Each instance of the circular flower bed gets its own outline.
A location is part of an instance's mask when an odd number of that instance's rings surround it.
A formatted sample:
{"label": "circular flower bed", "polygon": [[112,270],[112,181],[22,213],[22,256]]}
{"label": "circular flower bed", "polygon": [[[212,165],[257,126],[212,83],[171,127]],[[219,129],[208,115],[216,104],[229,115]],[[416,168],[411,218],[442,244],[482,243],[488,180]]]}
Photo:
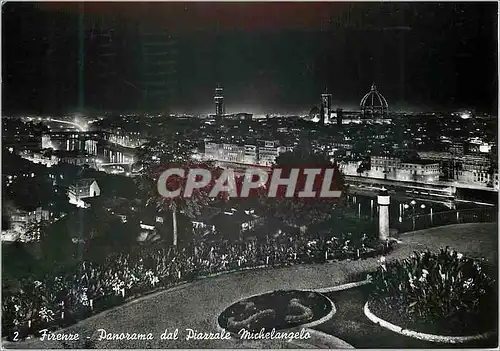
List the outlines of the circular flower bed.
{"label": "circular flower bed", "polygon": [[221,327],[233,333],[237,333],[242,329],[252,332],[259,332],[263,327],[265,331],[269,331],[273,329],[280,330],[291,328],[315,322],[319,322],[330,314],[333,314],[333,303],[325,296],[319,293],[310,291],[288,290],[281,290],[252,297],[237,302],[225,309],[218,318],[218,322]]}
{"label": "circular flower bed", "polygon": [[393,262],[387,265],[383,259],[373,278],[373,292],[369,301],[370,310],[377,316],[391,323],[403,328],[425,333],[449,336],[465,336],[483,333],[495,329],[496,313],[497,308],[495,283],[486,272],[486,266],[478,261],[465,257],[461,254],[446,248],[437,253],[426,252],[422,253],[415,253],[406,260]]}

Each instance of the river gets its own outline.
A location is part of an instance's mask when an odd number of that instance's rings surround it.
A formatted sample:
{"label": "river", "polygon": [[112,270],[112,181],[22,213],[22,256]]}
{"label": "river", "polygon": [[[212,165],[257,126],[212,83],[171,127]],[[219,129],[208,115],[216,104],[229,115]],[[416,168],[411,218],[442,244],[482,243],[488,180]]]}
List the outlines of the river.
{"label": "river", "polygon": [[[440,202],[436,200],[416,199],[404,199],[391,197],[389,213],[391,225],[395,224],[400,221],[410,218],[414,215],[421,215],[442,212],[457,209],[465,209],[483,207],[485,207],[480,205],[468,202],[450,202],[446,201]],[[347,200],[348,206],[356,210],[360,217],[369,218],[376,220],[378,211],[377,204],[377,196],[375,193],[371,196],[367,195],[355,195],[351,194],[347,195]],[[413,200],[415,204],[411,204]]]}

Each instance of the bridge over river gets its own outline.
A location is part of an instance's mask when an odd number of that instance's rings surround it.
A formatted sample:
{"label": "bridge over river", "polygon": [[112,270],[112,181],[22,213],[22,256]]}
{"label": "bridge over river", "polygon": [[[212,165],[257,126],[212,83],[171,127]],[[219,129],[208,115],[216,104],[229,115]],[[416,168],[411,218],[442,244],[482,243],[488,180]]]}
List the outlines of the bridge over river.
{"label": "bridge over river", "polygon": [[352,191],[360,193],[377,191],[384,187],[389,190],[392,195],[403,198],[418,198],[433,202],[449,203],[460,202],[472,202],[482,205],[496,205],[498,202],[498,190],[491,188],[462,184],[454,182],[444,182],[428,183],[408,182],[353,176],[345,176],[346,183],[353,186]]}
{"label": "bridge over river", "polygon": [[[445,205],[449,209],[454,209],[456,206],[456,202],[473,202],[480,205],[497,205],[498,190],[492,188],[468,186],[450,182],[439,182],[431,184],[425,183],[397,181],[355,176],[350,176],[344,175],[345,183],[350,186],[350,193],[370,197],[374,197],[383,186],[390,191],[392,197],[403,201],[415,199],[427,202],[441,204]],[[219,161],[215,164],[223,168],[230,168],[234,170],[236,174],[243,175],[246,169],[251,167],[266,170],[270,170],[270,166],[253,165],[231,162],[223,162]]]}

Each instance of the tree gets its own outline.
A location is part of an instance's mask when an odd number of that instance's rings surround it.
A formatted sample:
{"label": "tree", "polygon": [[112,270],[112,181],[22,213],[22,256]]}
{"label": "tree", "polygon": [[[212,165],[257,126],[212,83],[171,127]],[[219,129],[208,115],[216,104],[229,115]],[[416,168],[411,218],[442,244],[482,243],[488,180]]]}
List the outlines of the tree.
{"label": "tree", "polygon": [[320,169],[332,168],[335,170],[332,181],[332,188],[342,191],[342,196],[339,198],[320,198],[318,194],[323,182],[323,175],[317,176],[313,188],[318,195],[314,198],[299,198],[297,193],[303,190],[306,180],[306,176],[301,173],[298,178],[294,196],[292,197],[284,197],[285,188],[278,189],[277,197],[273,198],[264,197],[264,202],[267,206],[268,212],[288,225],[294,227],[310,226],[310,225],[328,220],[338,209],[342,208],[344,201],[344,181],[337,164],[331,162],[327,155],[318,153],[311,153],[305,148],[299,148],[298,151],[292,152],[284,153],[277,158],[274,168],[278,168],[282,169],[282,177],[288,177],[287,173],[293,168],[322,168]]}
{"label": "tree", "polygon": [[370,170],[370,163],[368,159],[368,161],[364,160],[365,161],[362,161],[357,169],[357,173],[358,173],[360,177],[364,171]]}
{"label": "tree", "polygon": [[[141,175],[136,180],[142,196],[145,198],[146,206],[154,206],[157,210],[164,211],[171,214],[172,218],[172,223],[173,245],[177,247],[178,239],[178,226],[177,215],[180,210],[187,214],[199,212],[201,207],[207,205],[209,201],[208,196],[208,187],[194,190],[192,196],[187,198],[180,196],[173,198],[165,198],[158,193],[157,186],[157,182],[162,172],[168,168],[180,168],[184,170],[186,175],[190,168],[203,166],[209,169],[213,169],[213,165],[206,163],[201,164],[194,162],[193,157],[195,146],[193,142],[184,138],[178,133],[169,136],[168,141],[160,140],[153,140],[142,146],[139,153],[139,160],[137,163],[141,170]],[[186,184],[186,177],[170,176],[166,185],[169,190],[173,190],[180,189],[182,195]]]}

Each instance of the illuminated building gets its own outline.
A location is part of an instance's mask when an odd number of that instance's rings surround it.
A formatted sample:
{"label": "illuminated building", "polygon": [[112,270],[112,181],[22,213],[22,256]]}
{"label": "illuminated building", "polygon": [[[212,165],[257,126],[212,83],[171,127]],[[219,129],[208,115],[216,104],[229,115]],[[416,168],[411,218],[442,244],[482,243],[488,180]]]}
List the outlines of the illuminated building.
{"label": "illuminated building", "polygon": [[210,160],[227,162],[244,163],[245,159],[245,152],[246,148],[244,145],[232,144],[219,144],[211,142],[207,142],[205,145],[205,157]]}
{"label": "illuminated building", "polygon": [[79,166],[87,165],[91,168],[97,169],[97,156],[89,154],[84,152],[74,151],[55,151],[55,156],[59,159],[59,163],[64,163]]}
{"label": "illuminated building", "polygon": [[43,210],[42,207],[38,207],[35,211],[24,211],[16,208],[12,210],[9,216],[10,218],[10,228],[2,230],[1,237],[1,241],[19,241],[23,242],[36,241],[40,240],[40,230],[32,231],[33,232],[28,231],[29,225],[35,223],[39,223],[43,221],[49,221],[51,218],[51,213],[47,210]]}
{"label": "illuminated building", "polygon": [[487,154],[491,152],[492,146],[488,143],[486,143],[479,139],[471,139],[473,140],[469,140],[468,147],[468,153],[475,154]]}
{"label": "illuminated building", "polygon": [[89,207],[91,206],[82,199],[92,198],[100,195],[100,189],[95,179],[91,178],[87,179],[81,179],[77,181],[73,184],[69,186],[68,193],[69,203],[83,208]]}
{"label": "illuminated building", "polygon": [[428,160],[438,162],[440,165],[440,176],[446,179],[456,179],[455,172],[455,162],[457,158],[450,152],[445,152],[427,151],[425,152],[418,152],[419,158],[423,160]]}
{"label": "illuminated building", "polygon": [[16,208],[10,216],[11,223],[15,226],[33,223],[39,223],[42,221],[48,221],[50,218],[50,214],[48,210],[43,210],[41,206],[32,211],[23,211]]}
{"label": "illuminated building", "polygon": [[42,141],[41,148],[46,149],[73,151],[84,151],[96,155],[98,152],[98,142],[101,140],[109,140],[109,133],[100,131],[89,131],[85,132],[77,131],[72,132],[52,132],[49,134],[42,135]]}
{"label": "illuminated building", "polygon": [[386,117],[388,108],[388,104],[385,98],[377,89],[376,85],[372,84],[370,91],[362,97],[360,104],[361,111],[363,118],[371,118],[369,119],[377,118],[381,118]]}
{"label": "illuminated building", "polygon": [[124,147],[131,148],[137,148],[141,146],[146,143],[146,139],[142,138],[140,132],[129,132],[118,129],[111,132],[109,137],[109,141]]}
{"label": "illuminated building", "polygon": [[246,164],[257,164],[258,158],[258,153],[257,146],[255,145],[245,145],[245,149],[244,162]]}
{"label": "illuminated building", "polygon": [[247,113],[235,113],[233,114],[226,114],[223,116],[227,119],[238,120],[252,120],[253,116],[253,114]]}
{"label": "illuminated building", "polygon": [[396,157],[382,156],[372,156],[370,159],[371,168],[370,172],[370,177],[401,181],[430,182],[434,182],[439,180],[440,170],[439,162],[427,160],[414,160],[405,162]]}
{"label": "illuminated building", "polygon": [[46,166],[46,167],[50,167],[59,163],[59,159],[57,156],[53,155],[44,154],[43,152],[35,152],[27,150],[24,150],[19,153],[20,157],[34,163],[38,164],[42,164]]}
{"label": "illuminated building", "polygon": [[496,172],[496,177],[498,177],[498,170],[492,169],[492,165],[491,161],[488,157],[484,156],[472,155],[465,155],[459,159],[460,165],[457,170],[458,176],[458,182],[466,184],[477,185],[485,185],[483,186],[491,185],[494,181],[498,181],[498,179],[493,179]]}
{"label": "illuminated building", "polygon": [[259,146],[259,164],[264,166],[268,166],[273,165],[280,152],[279,146],[277,141],[264,141],[262,145]]}
{"label": "illuminated building", "polygon": [[449,152],[455,156],[463,156],[464,154],[464,145],[460,143],[453,143],[448,147]]}
{"label": "illuminated building", "polygon": [[320,120],[321,124],[329,124],[330,122],[331,109],[332,95],[327,93],[325,93],[321,95],[321,111]]}
{"label": "illuminated building", "polygon": [[205,159],[214,161],[238,163],[252,165],[271,166],[279,155],[285,152],[292,151],[294,148],[279,145],[279,141],[260,141],[257,145],[253,144],[234,144],[207,142],[205,144]]}
{"label": "illuminated building", "polygon": [[224,108],[223,87],[217,87],[215,90],[214,103],[215,101],[215,113],[217,117],[221,117],[225,113]]}

